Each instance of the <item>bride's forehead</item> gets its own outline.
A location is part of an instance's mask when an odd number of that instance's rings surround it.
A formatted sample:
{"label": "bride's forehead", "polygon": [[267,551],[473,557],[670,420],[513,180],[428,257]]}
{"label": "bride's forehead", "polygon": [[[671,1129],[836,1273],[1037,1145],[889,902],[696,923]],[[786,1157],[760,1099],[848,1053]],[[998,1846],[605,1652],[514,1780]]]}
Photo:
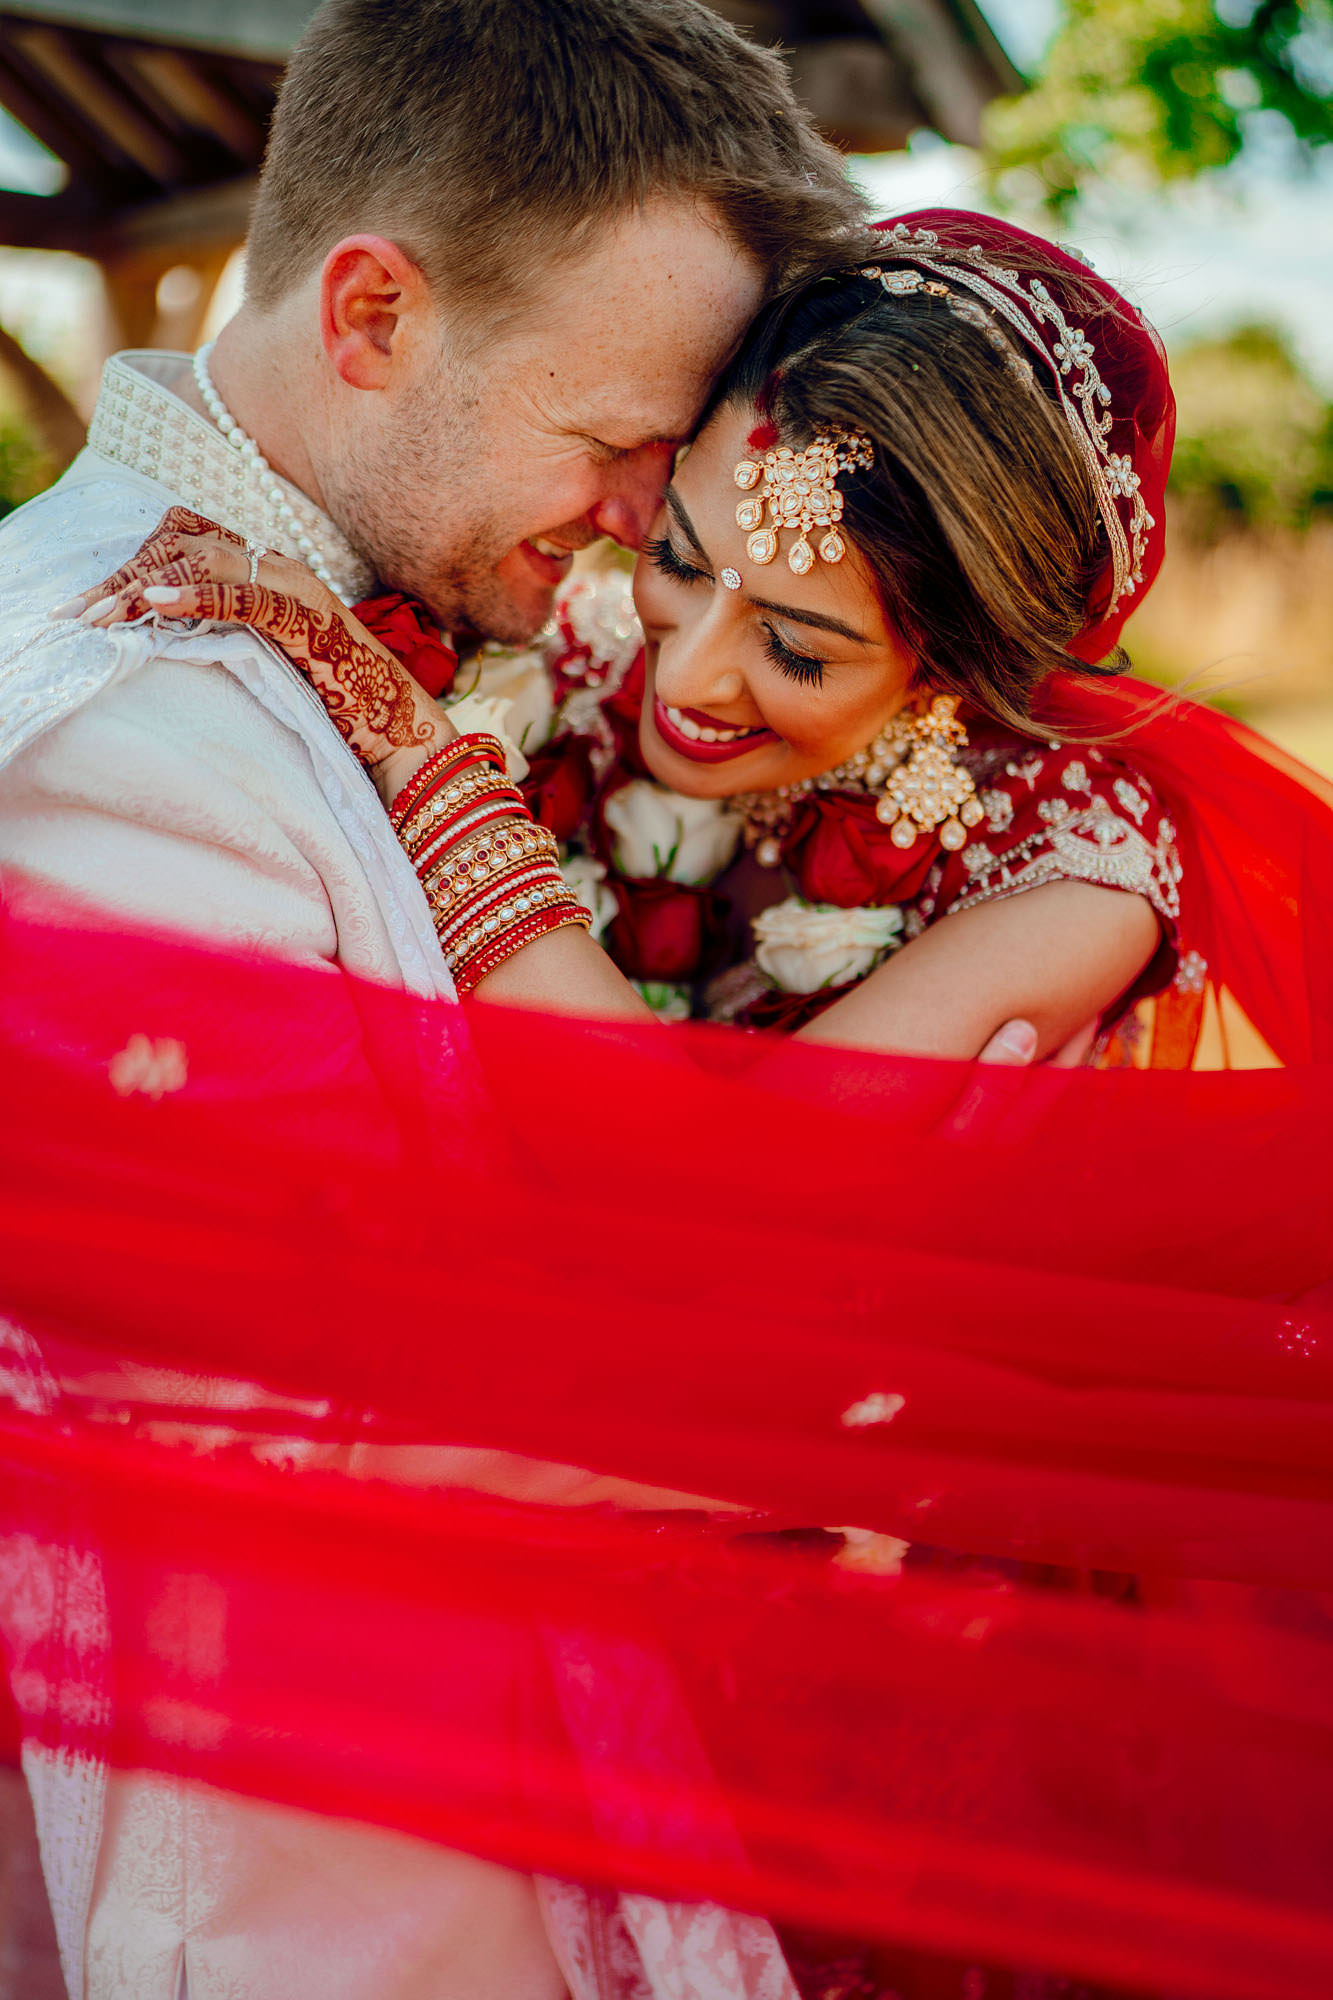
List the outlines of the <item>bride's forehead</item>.
{"label": "bride's forehead", "polygon": [[748,456],[747,438],[755,422],[754,413],[727,408],[716,411],[677,455],[672,484],[690,496],[690,502],[704,512],[720,507],[730,519],[741,496],[733,477],[736,466]]}

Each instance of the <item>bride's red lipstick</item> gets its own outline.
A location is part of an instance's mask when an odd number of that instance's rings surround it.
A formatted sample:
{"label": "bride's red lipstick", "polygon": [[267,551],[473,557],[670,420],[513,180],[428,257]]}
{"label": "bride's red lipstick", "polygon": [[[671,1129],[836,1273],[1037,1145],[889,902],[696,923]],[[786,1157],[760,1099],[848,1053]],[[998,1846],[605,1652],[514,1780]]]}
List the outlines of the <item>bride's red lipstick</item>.
{"label": "bride's red lipstick", "polygon": [[[655,694],[652,713],[654,725],[663,743],[678,754],[701,763],[728,761],[777,740],[775,732],[767,728],[749,729],[731,735],[731,726],[723,724],[699,711],[669,709]],[[704,741],[703,737],[690,734],[680,726],[681,721],[723,737],[723,740]]]}

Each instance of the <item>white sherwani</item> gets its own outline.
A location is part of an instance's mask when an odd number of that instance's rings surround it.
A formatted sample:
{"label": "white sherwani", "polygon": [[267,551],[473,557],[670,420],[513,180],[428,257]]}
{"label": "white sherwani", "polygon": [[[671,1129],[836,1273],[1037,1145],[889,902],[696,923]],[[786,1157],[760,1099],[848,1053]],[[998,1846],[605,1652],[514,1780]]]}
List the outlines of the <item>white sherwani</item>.
{"label": "white sherwani", "polygon": [[[86,450],[56,486],[0,526],[0,868],[9,865],[141,923],[167,925],[451,997],[426,904],[372,787],[310,690],[260,639],[240,631],[163,632],[148,623],[107,633],[46,619],[50,608],[95,584],[135,551],[171,504],[181,503],[256,541],[291,553],[243,456],[164,386],[189,365],[182,357],[145,352],[110,362]],[[406,1838],[213,1795],[135,1774],[109,1779],[105,1765],[33,1751],[26,1760],[70,2000],[287,2000],[554,2000],[565,1992],[528,1878]],[[10,1546],[0,1578],[5,1617],[25,1598],[14,1571],[64,1563],[76,1573],[83,1659],[93,1688],[108,1643],[96,1555]],[[63,1389],[19,1328],[0,1339],[0,1387],[29,1409],[56,1409]],[[286,489],[303,527],[353,598],[372,578],[333,526],[302,494]]]}

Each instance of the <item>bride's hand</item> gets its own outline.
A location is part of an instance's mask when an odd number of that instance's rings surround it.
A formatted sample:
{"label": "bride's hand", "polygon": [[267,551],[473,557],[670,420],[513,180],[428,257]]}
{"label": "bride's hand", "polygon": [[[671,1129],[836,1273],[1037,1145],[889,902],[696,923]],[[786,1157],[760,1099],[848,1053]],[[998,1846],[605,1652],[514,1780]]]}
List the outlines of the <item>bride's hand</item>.
{"label": "bride's hand", "polygon": [[458,732],[405,668],[302,563],[266,551],[254,562],[243,540],[186,509],[172,508],[135,556],[105,581],[54,613],[104,628],[152,613],[161,618],[245,625],[265,635],[311,683],[339,731],[370,772],[386,803],[431,753],[454,739]]}

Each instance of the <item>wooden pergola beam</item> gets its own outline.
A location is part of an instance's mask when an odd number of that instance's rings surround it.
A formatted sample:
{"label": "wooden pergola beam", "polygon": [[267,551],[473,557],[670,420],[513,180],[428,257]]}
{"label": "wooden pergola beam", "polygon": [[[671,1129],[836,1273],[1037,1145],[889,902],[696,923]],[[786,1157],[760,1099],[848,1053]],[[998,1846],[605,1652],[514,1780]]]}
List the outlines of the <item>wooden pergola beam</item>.
{"label": "wooden pergola beam", "polygon": [[955,0],[948,7],[939,0],[859,0],[866,14],[900,55],[915,94],[935,130],[952,142],[974,146],[981,144],[981,114],[994,96],[997,77],[1005,89],[1017,93],[1024,83],[973,0]]}
{"label": "wooden pergola beam", "polygon": [[166,188],[177,183],[188,172],[185,155],[156,124],[140,113],[124,94],[113,89],[67,37],[54,28],[45,25],[21,29],[14,38],[22,54],[66,100],[79,106],[82,114],[104,140],[133,167]]}
{"label": "wooden pergola beam", "polygon": [[315,11],[319,0],[226,0],[225,6],[218,0],[5,0],[3,13],[88,31],[183,47],[200,47],[261,61],[284,64],[306,24]]}

